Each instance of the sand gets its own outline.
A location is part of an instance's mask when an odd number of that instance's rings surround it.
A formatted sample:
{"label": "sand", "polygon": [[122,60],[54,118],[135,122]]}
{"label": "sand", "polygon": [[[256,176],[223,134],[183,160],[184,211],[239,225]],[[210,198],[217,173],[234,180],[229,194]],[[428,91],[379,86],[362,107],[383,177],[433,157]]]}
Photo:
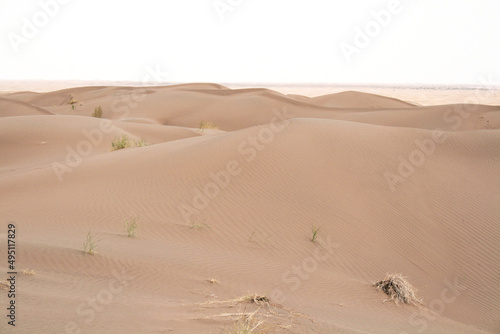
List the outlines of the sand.
{"label": "sand", "polygon": [[[6,284],[8,223],[15,224],[16,256],[16,329],[7,324],[8,291],[0,290],[1,312],[0,333],[235,333],[246,328],[259,333],[500,333],[500,102],[493,91],[482,104],[483,91],[466,91],[457,102],[476,101],[472,104],[459,104],[407,92],[384,96],[364,92],[346,91],[316,96],[284,93],[264,88],[231,89],[218,84],[189,84],[159,87],[78,87],[49,92],[2,93],[0,99],[0,209],[2,213],[0,279]],[[416,289],[422,305],[396,304],[372,285],[390,273],[402,273]],[[83,244],[89,231],[98,245],[93,255],[85,253]],[[112,151],[112,142],[126,135],[132,147]],[[125,223],[134,219],[138,226],[134,237],[127,237]],[[102,118],[91,117],[97,106],[102,107]],[[400,94],[410,96],[402,101],[393,97]],[[214,126],[200,128],[201,121]]]}

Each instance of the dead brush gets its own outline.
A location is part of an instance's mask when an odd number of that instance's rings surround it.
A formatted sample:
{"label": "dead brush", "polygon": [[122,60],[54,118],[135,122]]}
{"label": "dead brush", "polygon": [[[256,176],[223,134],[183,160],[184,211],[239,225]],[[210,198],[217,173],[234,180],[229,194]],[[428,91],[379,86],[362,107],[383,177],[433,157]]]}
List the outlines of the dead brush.
{"label": "dead brush", "polygon": [[383,292],[391,298],[384,300],[384,302],[390,300],[394,300],[397,305],[400,302],[407,304],[412,304],[414,305],[422,303],[422,300],[416,297],[417,289],[411,285],[403,275],[397,273],[395,274],[386,274],[384,279],[374,284],[377,289]]}
{"label": "dead brush", "polygon": [[236,305],[242,303],[252,303],[260,307],[260,306],[265,305],[269,306],[271,305],[271,301],[270,300],[267,296],[254,293],[249,293],[249,294],[232,299],[221,301],[216,300],[214,301],[210,301],[203,303],[197,305],[202,305],[225,304],[229,304]]}
{"label": "dead brush", "polygon": [[258,305],[262,303],[269,303],[270,301],[268,297],[266,296],[255,294],[249,294],[236,299],[236,301],[254,303]]}
{"label": "dead brush", "polygon": [[259,320],[254,318],[254,317],[259,310],[259,309],[250,314],[247,314],[241,317],[235,324],[233,330],[229,334],[258,334],[256,333],[263,334],[268,333],[268,331],[263,328],[264,322],[263,320]]}

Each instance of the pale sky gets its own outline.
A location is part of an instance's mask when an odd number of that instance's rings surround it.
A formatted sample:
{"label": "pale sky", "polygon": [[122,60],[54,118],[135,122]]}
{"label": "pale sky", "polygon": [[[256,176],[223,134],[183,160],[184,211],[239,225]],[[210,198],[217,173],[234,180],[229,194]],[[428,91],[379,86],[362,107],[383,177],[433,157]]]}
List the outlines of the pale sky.
{"label": "pale sky", "polygon": [[230,0],[0,0],[0,80],[109,80],[142,81],[152,69],[161,72],[161,82],[269,83],[375,83],[480,84],[481,78],[489,77],[496,83],[500,82],[500,0]]}

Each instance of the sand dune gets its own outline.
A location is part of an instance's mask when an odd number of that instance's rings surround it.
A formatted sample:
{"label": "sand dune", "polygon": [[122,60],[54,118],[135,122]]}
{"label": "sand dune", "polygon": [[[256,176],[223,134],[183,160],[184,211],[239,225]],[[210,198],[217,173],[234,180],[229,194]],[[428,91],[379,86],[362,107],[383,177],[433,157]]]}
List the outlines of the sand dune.
{"label": "sand dune", "polygon": [[[313,98],[283,94],[266,89],[233,90],[217,84],[192,84],[162,87],[85,87],[45,93],[5,93],[0,99],[0,208],[6,222],[16,222],[18,267],[36,270],[35,275],[18,275],[18,329],[24,332],[57,333],[78,329],[83,333],[233,333],[252,312],[253,326],[271,333],[492,333],[500,331],[499,230],[500,212],[500,106],[451,104],[422,107],[396,99],[352,91]],[[386,272],[405,274],[423,299],[423,305],[405,305],[382,301],[388,296],[372,287]],[[89,230],[99,239],[96,255],[84,254],[82,245]],[[128,239],[123,223],[135,216],[139,226],[136,237]],[[111,143],[126,134],[133,147],[112,151]],[[269,301],[246,301],[240,297],[254,293],[267,297]],[[90,117],[97,106],[102,106],[103,118]],[[210,122],[218,128],[199,128],[202,121]],[[311,242],[313,228],[320,228],[315,242]],[[140,138],[152,144],[137,148]],[[7,300],[6,294],[1,294],[2,306]],[[78,100],[73,110],[69,100]],[[0,267],[7,272],[5,260]]]}

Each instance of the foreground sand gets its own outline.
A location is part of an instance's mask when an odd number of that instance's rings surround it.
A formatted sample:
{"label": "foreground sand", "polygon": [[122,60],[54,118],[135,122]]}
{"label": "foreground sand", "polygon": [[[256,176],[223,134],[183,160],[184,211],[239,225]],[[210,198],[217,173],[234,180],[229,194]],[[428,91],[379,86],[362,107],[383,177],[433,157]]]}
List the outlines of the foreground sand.
{"label": "foreground sand", "polygon": [[[17,276],[17,333],[234,333],[247,322],[258,332],[305,333],[499,333],[500,325],[500,106],[475,104],[419,105],[395,99],[353,91],[314,97],[287,95],[264,89],[232,90],[216,84],[192,84],[166,87],[84,87],[45,93],[19,92],[0,95],[0,211],[2,215],[0,271],[7,273],[6,243],[8,222],[16,224],[17,268],[36,271]],[[423,305],[397,305],[372,286],[387,273],[403,273],[417,289]],[[133,142],[142,138],[153,145],[111,151],[111,142],[124,134]],[[96,255],[84,254],[82,244],[89,230],[99,242]],[[136,216],[138,227],[136,238],[128,238],[123,223]],[[1,315],[0,332],[14,332],[5,319],[6,309]],[[245,301],[243,297],[254,294],[268,297],[269,301]],[[212,122],[218,129],[199,129],[202,121]],[[98,105],[104,111],[101,119],[90,116]],[[7,292],[0,290],[1,306],[8,304]],[[320,228],[315,242],[311,242],[312,228]]]}

